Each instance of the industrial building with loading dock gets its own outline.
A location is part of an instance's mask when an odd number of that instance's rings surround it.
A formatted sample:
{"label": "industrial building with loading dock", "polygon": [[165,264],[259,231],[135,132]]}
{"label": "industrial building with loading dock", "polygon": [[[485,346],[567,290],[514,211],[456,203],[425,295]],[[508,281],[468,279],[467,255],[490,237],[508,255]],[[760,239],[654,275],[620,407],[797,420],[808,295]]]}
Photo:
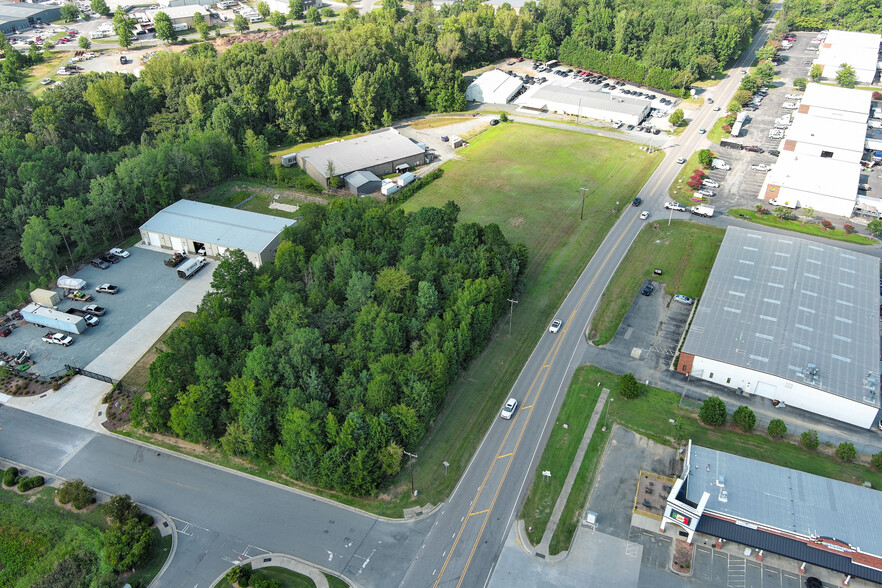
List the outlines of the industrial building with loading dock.
{"label": "industrial building with loading dock", "polygon": [[141,238],[145,244],[174,251],[181,251],[214,257],[221,256],[231,249],[241,249],[256,267],[273,260],[284,228],[295,223],[297,219],[288,219],[186,200],[180,200],[159,212],[140,227]]}
{"label": "industrial building with loading dock", "polygon": [[668,524],[678,526],[691,544],[696,532],[708,535],[719,542],[726,540],[759,550],[755,559],[762,561],[765,551],[795,560],[800,572],[811,574],[807,566],[812,565],[842,573],[845,586],[855,577],[882,584],[882,512],[879,508],[879,491],[698,446],[690,442],[685,456],[683,472],[669,493],[661,526],[662,533]]}
{"label": "industrial building with loading dock", "polygon": [[283,165],[290,165],[294,158],[299,167],[323,187],[328,187],[333,176],[342,186],[344,177],[356,171],[366,171],[380,177],[394,173],[400,173],[429,162],[426,148],[405,137],[393,128],[386,128],[358,138],[337,141],[298,152],[281,156]]}
{"label": "industrial building with loading dock", "polygon": [[60,6],[45,4],[16,3],[0,0],[0,32],[7,36],[14,35],[18,32],[30,29],[37,23],[48,23],[61,19]]}
{"label": "industrial building with loading dock", "polygon": [[879,392],[880,345],[878,280],[879,259],[864,254],[792,237],[732,227],[727,230],[677,363],[677,372],[751,394],[865,428],[872,427],[880,407]]}

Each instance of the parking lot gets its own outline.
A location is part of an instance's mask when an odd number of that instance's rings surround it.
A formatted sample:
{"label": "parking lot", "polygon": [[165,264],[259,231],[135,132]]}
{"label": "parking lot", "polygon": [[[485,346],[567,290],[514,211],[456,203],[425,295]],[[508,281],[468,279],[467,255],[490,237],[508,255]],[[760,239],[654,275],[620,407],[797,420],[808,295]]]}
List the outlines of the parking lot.
{"label": "parking lot", "polygon": [[[82,367],[86,366],[186,283],[176,275],[175,270],[162,264],[167,254],[132,247],[130,257],[122,260],[104,271],[87,265],[73,276],[86,281],[87,285],[83,292],[93,295],[94,302],[76,303],[65,299],[58,305],[58,309],[80,308],[93,303],[106,308],[106,315],[99,317],[100,325],[89,327],[83,334],[71,334],[75,341],[69,348],[45,343],[40,338],[54,329],[18,322],[10,337],[0,338],[0,350],[12,354],[27,349],[36,365],[30,369],[31,373],[47,375],[63,369],[66,364]],[[95,288],[103,283],[110,283],[119,286],[120,290],[116,295],[95,293]]]}

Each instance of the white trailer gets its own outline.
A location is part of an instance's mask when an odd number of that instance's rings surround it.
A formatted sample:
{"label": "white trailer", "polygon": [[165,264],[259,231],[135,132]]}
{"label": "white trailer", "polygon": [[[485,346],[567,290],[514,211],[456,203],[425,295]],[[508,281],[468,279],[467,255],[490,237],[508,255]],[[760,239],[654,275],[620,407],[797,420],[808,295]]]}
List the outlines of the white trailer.
{"label": "white trailer", "polygon": [[712,217],[714,213],[714,207],[710,206],[703,205],[699,205],[691,208],[690,210],[691,214],[708,218]]}
{"label": "white trailer", "polygon": [[86,285],[86,281],[81,279],[76,279],[65,275],[61,275],[57,280],[57,286],[64,289],[69,290],[81,290],[85,289]]}
{"label": "white trailer", "polygon": [[296,164],[296,153],[288,153],[290,154],[285,154],[281,156],[281,164],[285,167],[290,167]]}
{"label": "white trailer", "polygon": [[406,186],[415,181],[416,177],[413,173],[407,172],[398,177],[397,182],[398,186],[402,187]]}
{"label": "white trailer", "polygon": [[57,330],[78,334],[82,333],[87,329],[87,325],[85,321],[82,317],[76,316],[51,308],[47,308],[33,302],[25,307],[20,311],[24,320],[30,323],[47,327]]}

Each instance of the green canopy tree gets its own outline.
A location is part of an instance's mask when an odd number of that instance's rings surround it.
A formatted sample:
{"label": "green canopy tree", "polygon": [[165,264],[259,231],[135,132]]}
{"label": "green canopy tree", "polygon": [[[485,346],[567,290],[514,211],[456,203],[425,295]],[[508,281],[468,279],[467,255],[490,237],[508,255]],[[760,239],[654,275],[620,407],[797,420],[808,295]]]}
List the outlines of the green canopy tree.
{"label": "green canopy tree", "polygon": [[288,17],[293,20],[300,20],[304,19],[304,13],[305,9],[304,5],[303,0],[289,0],[289,10]]}
{"label": "green canopy tree", "polygon": [[21,240],[21,257],[30,269],[40,276],[45,278],[59,274],[59,257],[58,250],[62,238],[52,232],[48,222],[43,217],[31,216],[26,225]]}
{"label": "green canopy tree", "polygon": [[819,82],[822,77],[823,73],[823,66],[819,64],[813,64],[810,69],[809,74],[810,79],[815,82]]}
{"label": "green canopy tree", "polygon": [[73,4],[63,4],[60,9],[61,18],[67,22],[78,20],[79,15],[79,11],[77,7]]}
{"label": "green canopy tree", "polygon": [[128,48],[133,44],[135,37],[133,31],[136,24],[136,20],[128,17],[127,14],[118,8],[113,17],[113,27],[118,39],[119,47]]}
{"label": "green canopy tree", "polygon": [[90,8],[96,13],[100,15],[105,16],[111,14],[110,8],[108,6],[105,0],[91,0],[90,4]]}
{"label": "green canopy tree", "polygon": [[838,69],[836,75],[837,82],[841,87],[850,88],[854,88],[856,84],[856,73],[853,67],[846,63],[842,63]]}
{"label": "green canopy tree", "polygon": [[287,19],[285,15],[278,11],[273,11],[269,16],[268,21],[270,24],[278,29],[282,29],[286,25]]}
{"label": "green canopy tree", "polygon": [[174,29],[172,21],[168,14],[162,11],[155,13],[154,22],[156,33],[156,37],[162,40],[169,42],[177,41],[177,33]]}
{"label": "green canopy tree", "polygon": [[240,14],[236,14],[233,20],[233,29],[242,34],[250,28],[248,21]]}
{"label": "green canopy tree", "polygon": [[320,25],[322,21],[320,12],[314,5],[306,11],[306,15],[305,19],[306,23],[314,25]]}

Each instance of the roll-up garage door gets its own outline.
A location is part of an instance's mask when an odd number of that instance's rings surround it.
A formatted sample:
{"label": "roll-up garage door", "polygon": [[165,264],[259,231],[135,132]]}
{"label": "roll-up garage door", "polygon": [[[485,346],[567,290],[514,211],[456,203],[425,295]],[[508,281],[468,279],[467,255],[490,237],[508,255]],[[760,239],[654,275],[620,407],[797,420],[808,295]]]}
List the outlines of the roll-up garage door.
{"label": "roll-up garage door", "polygon": [[182,239],[175,237],[171,237],[172,249],[176,251],[184,251],[184,244]]}

